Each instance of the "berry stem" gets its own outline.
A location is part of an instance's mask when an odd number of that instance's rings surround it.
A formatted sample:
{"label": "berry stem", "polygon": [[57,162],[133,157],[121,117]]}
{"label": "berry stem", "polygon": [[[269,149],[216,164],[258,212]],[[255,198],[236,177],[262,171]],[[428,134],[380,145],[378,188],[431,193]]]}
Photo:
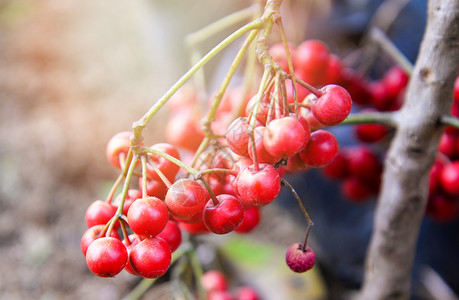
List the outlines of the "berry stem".
{"label": "berry stem", "polygon": [[131,242],[129,238],[129,235],[126,229],[126,225],[128,224],[126,219],[122,217],[119,218],[120,223],[121,231],[122,229],[123,236],[126,241],[126,246],[128,246],[132,243]]}
{"label": "berry stem", "polygon": [[439,120],[442,125],[451,126],[457,128],[459,128],[459,118],[455,117],[451,115],[442,115]]}
{"label": "berry stem", "polygon": [[[308,228],[314,225],[314,223],[309,216],[299,196],[293,187],[283,178],[281,178],[281,183],[289,188],[296,199],[297,200],[300,207],[305,218],[306,219],[308,224]],[[308,229],[307,233],[309,231]]]}
{"label": "berry stem", "polygon": [[147,187],[147,157],[146,155],[142,155],[141,157],[142,167],[142,197],[145,198],[148,196]]}
{"label": "berry stem", "polygon": [[404,71],[411,75],[413,71],[413,65],[406,57],[394,44],[386,35],[381,29],[373,26],[370,30],[370,38],[374,41],[388,54],[395,60],[397,64],[401,66]]}
{"label": "berry stem", "polygon": [[202,175],[203,176],[214,173],[222,173],[226,175],[229,174],[235,176],[237,176],[238,172],[234,170],[230,169],[216,168],[212,168],[214,169],[208,169],[200,172],[200,174],[198,177],[199,179]]}
{"label": "berry stem", "polygon": [[113,197],[117,189],[122,181],[124,177],[123,171],[122,173],[120,173],[118,177],[112,186],[110,191],[106,199],[106,202],[110,204],[113,200]]}
{"label": "berry stem", "polygon": [[290,76],[291,79],[296,81],[298,83],[304,87],[313,94],[317,97],[320,98],[323,94],[323,92],[309,84],[300,79],[295,77],[296,76]]}
{"label": "berry stem", "polygon": [[[350,125],[355,124],[376,123],[383,124],[392,127],[396,128],[399,122],[398,119],[399,113],[396,111],[392,112],[368,112],[364,113],[362,112],[350,114],[347,118],[338,125]],[[459,121],[458,124],[459,127]]]}
{"label": "berry stem", "polygon": [[302,245],[302,251],[305,252],[307,247],[307,243],[310,230],[313,225],[313,224],[308,223],[306,230],[305,237],[304,241]]}
{"label": "berry stem", "polygon": [[154,170],[155,171],[166,186],[169,189],[172,184],[169,180],[164,174],[151,159],[150,157],[147,157],[147,161]]}
{"label": "berry stem", "polygon": [[217,54],[238,38],[249,31],[263,27],[266,22],[262,19],[258,19],[252,22],[251,22],[237,30],[221,42],[210,51],[196,64],[191,68],[159,99],[157,101],[139,120],[133,123],[133,136],[131,139],[131,144],[139,145],[142,138],[142,131],[151,119],[167,102],[175,93],[182,86],[203,66]]}
{"label": "berry stem", "polygon": [[180,160],[168,154],[153,148],[146,147],[142,147],[142,152],[152,153],[156,155],[160,156],[168,160],[182,168],[195,177],[199,175],[199,171],[186,164]]}
{"label": "berry stem", "polygon": [[210,195],[214,206],[216,206],[220,203],[219,202],[209,183],[208,183],[206,179],[199,175],[197,176],[199,177],[194,179],[199,179],[204,185],[208,191]]}
{"label": "berry stem", "polygon": [[116,212],[115,218],[116,220],[112,220],[110,226],[111,228],[108,229],[108,234],[110,234],[112,228],[117,220],[122,214],[125,201],[129,188],[129,184],[130,184],[133,172],[136,166],[138,160],[138,156],[136,154],[132,159],[129,166],[129,169],[127,170],[126,177],[123,187],[121,199],[118,208]]}

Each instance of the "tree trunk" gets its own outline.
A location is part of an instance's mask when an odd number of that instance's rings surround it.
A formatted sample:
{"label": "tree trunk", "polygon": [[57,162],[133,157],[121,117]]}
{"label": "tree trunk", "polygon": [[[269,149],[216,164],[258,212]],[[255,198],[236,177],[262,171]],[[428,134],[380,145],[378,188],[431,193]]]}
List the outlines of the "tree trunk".
{"label": "tree trunk", "polygon": [[368,252],[363,286],[359,299],[408,299],[410,295],[410,285],[413,263],[420,226],[423,219],[428,196],[429,174],[437,153],[439,141],[444,128],[439,121],[441,116],[450,112],[453,99],[452,91],[455,79],[459,71],[459,0],[430,0],[428,8],[428,20],[419,54],[408,88],[404,105],[397,116],[398,128],[387,155],[381,191],[375,216],[374,229]]}

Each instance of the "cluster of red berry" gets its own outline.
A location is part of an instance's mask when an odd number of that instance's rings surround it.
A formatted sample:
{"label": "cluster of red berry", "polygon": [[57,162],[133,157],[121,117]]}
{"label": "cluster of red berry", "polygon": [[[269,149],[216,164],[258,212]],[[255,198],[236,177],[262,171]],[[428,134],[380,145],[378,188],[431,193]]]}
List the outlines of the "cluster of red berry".
{"label": "cluster of red berry", "polygon": [[236,291],[236,295],[234,296],[229,289],[228,281],[224,274],[219,271],[215,270],[210,270],[205,272],[201,278],[201,283],[205,291],[208,300],[259,300],[260,298],[257,292],[252,287],[246,286],[239,287]]}

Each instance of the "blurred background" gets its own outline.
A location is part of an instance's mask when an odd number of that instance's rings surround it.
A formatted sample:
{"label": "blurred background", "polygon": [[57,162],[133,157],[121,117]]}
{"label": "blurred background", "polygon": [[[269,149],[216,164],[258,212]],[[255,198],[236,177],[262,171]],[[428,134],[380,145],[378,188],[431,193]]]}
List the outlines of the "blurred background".
{"label": "blurred background", "polygon": [[[158,0],[120,1],[0,0],[0,266],[0,299],[119,299],[137,284],[138,278],[123,273],[113,279],[101,279],[90,274],[80,250],[80,238],[85,230],[84,213],[89,204],[106,196],[107,190],[118,173],[105,159],[105,144],[114,133],[131,129],[132,122],[140,118],[148,109],[190,66],[189,54],[184,44],[185,36],[230,13],[247,6],[250,1],[174,0]],[[301,190],[317,224],[313,238],[319,252],[328,245],[323,238],[333,232],[345,239],[344,232],[350,234],[355,247],[350,249],[356,256],[346,259],[355,269],[343,275],[336,253],[323,250],[324,268],[308,276],[307,284],[289,273],[273,274],[283,262],[284,251],[293,243],[303,241],[305,222],[291,213],[291,197],[284,193],[280,197],[285,205],[267,207],[260,229],[249,237],[263,243],[260,253],[269,253],[260,263],[273,265],[261,273],[250,269],[241,273],[262,276],[259,280],[247,279],[263,291],[266,299],[340,299],[350,289],[356,289],[361,279],[361,264],[371,226],[372,202],[356,214],[364,217],[327,225],[324,220],[334,217],[319,212],[322,208],[315,199],[326,197],[340,202],[336,195],[324,195],[310,190],[309,186],[331,185],[312,172],[306,190]],[[295,45],[308,38],[323,38],[335,53],[345,53],[358,46],[362,36],[383,1],[325,1],[285,1],[283,14],[289,38]],[[418,44],[422,36],[425,16],[425,1],[386,1],[398,3],[409,18],[403,19],[392,37],[400,40],[405,53],[414,61]],[[234,54],[237,45],[220,55],[206,70],[210,93],[223,76],[228,62],[227,55]],[[152,120],[145,132],[146,144],[164,141],[164,123],[168,115],[165,109]],[[201,45],[204,52],[242,24],[237,24]],[[280,280],[285,297],[270,290]],[[340,238],[337,250],[345,257],[344,243]],[[292,183],[301,186],[305,177],[294,177]],[[337,292],[328,294],[326,284],[331,284]],[[216,244],[228,242],[225,238],[216,238]],[[364,231],[356,237],[351,232]],[[344,137],[343,143],[353,143]],[[408,31],[412,40],[405,39]],[[411,9],[404,7],[409,2]],[[342,231],[333,231],[338,226]]]}

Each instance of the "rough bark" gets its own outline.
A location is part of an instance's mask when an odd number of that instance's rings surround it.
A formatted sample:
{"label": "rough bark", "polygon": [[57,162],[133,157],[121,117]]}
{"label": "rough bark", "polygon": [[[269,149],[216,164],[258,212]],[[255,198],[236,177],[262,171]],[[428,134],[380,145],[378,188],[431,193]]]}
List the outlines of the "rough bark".
{"label": "rough bark", "polygon": [[367,256],[364,282],[359,299],[408,299],[410,295],[410,286],[414,256],[420,227],[428,197],[429,171],[435,159],[440,138],[444,128],[439,123],[440,115],[450,113],[453,98],[452,94],[454,82],[459,70],[459,0],[430,0],[428,8],[428,20],[419,54],[408,88],[405,103],[398,116],[398,129],[387,155],[381,192],[375,214],[374,229]]}

